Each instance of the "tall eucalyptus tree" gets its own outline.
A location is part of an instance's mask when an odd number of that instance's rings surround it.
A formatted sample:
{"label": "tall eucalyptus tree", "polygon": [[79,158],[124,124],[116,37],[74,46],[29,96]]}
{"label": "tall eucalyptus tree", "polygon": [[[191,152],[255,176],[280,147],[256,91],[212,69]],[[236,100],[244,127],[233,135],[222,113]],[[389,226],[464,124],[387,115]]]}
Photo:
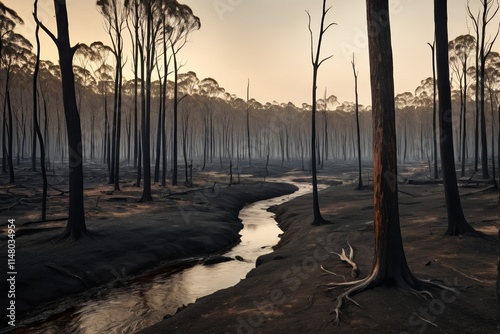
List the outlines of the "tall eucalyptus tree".
{"label": "tall eucalyptus tree", "polygon": [[194,15],[190,7],[178,3],[177,5],[169,8],[171,12],[170,16],[171,20],[170,24],[172,31],[170,38],[171,53],[173,60],[174,82],[173,105],[173,139],[172,162],[173,166],[172,170],[172,185],[177,185],[178,171],[178,166],[177,162],[178,156],[178,107],[179,103],[178,90],[178,76],[179,66],[177,57],[179,53],[186,44],[192,31],[197,30],[201,28],[201,22],[199,18]]}
{"label": "tall eucalyptus tree", "polygon": [[113,127],[111,151],[112,151],[111,162],[111,168],[109,182],[114,184],[114,190],[120,190],[119,182],[120,160],[121,127],[122,109],[122,96],[123,74],[123,32],[125,28],[128,12],[126,0],[97,0],[96,4],[98,9],[105,19],[106,29],[111,40],[113,52],[115,59],[115,75],[113,109]]}
{"label": "tall eucalyptus tree", "polygon": [[54,5],[57,27],[57,37],[35,17],[35,19],[42,29],[46,32],[56,45],[58,50],[62,82],[63,101],[68,138],[69,160],[69,205],[68,222],[61,238],[79,239],[91,233],[86,229],[83,190],[83,166],[82,135],[80,117],[77,106],[75,87],[75,80],[73,72],[72,63],[73,57],[79,45],[71,46],[70,41],[68,25],[68,16],[66,4],[66,0],[54,0]]}
{"label": "tall eucalyptus tree", "polygon": [[[485,76],[486,70],[485,65],[486,61],[499,34],[500,30],[499,24],[496,34],[487,41],[486,36],[487,27],[496,15],[500,9],[500,6],[497,0],[495,8],[493,5],[496,2],[493,0],[480,0],[481,9],[476,16],[472,13],[468,0],[467,7],[468,14],[473,23],[473,27],[476,33],[476,109],[476,130],[475,134],[476,138],[475,147],[476,147],[475,166],[477,172],[478,153],[478,139],[479,123],[481,130],[481,151],[482,173],[483,179],[489,179],[487,148],[486,120],[485,115]],[[480,122],[477,121],[480,115]]]}

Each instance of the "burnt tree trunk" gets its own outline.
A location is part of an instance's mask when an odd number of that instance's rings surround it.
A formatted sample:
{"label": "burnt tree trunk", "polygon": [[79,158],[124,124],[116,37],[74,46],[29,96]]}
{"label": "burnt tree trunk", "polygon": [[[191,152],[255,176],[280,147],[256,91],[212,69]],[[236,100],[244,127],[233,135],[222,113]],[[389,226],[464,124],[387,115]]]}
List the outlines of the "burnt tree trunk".
{"label": "burnt tree trunk", "polygon": [[80,117],[77,106],[74,75],[72,65],[73,56],[79,45],[71,47],[69,38],[68,19],[66,4],[66,0],[54,0],[54,5],[56,16],[58,34],[57,38],[45,27],[41,25],[42,29],[52,38],[57,46],[59,57],[62,83],[63,101],[66,124],[67,128],[69,155],[69,205],[68,222],[66,228],[60,238],[69,238],[77,240],[88,234],[85,222],[84,200],[83,191],[82,137]]}
{"label": "burnt tree trunk", "polygon": [[323,3],[322,15],[316,53],[313,55],[312,34],[310,16],[309,17],[309,30],[311,34],[311,59],[313,68],[312,89],[312,100],[311,123],[311,168],[312,176],[313,198],[313,225],[322,225],[328,222],[322,217],[320,210],[317,181],[317,153],[316,148],[317,146],[316,123],[317,93],[317,80],[319,68],[323,62],[331,57],[331,56],[322,60],[320,59],[320,55],[323,35],[333,23],[325,27],[325,18],[328,11],[326,7],[326,0],[324,0]]}
{"label": "burnt tree trunk", "polygon": [[[37,48],[36,59],[33,77],[33,120],[36,134],[40,143],[40,157],[42,177],[43,182],[42,199],[42,205],[41,220],[44,221],[46,220],[47,194],[48,183],[46,170],[45,165],[45,148],[44,143],[40,129],[37,115],[38,95],[37,87],[40,59],[40,48],[39,29],[41,25],[37,24],[35,30],[35,35]],[[38,0],[36,0],[34,4],[34,16],[37,17],[37,8]],[[36,139],[35,142],[36,145]]]}
{"label": "burnt tree trunk", "polygon": [[178,67],[175,49],[173,43],[171,46],[172,50],[172,54],[174,63],[174,84],[173,107],[173,141],[172,146],[173,144],[172,155],[172,184],[173,186],[177,185],[178,179],[178,156],[177,158],[178,152],[178,130],[177,132],[178,124],[177,126],[178,120]]}
{"label": "burnt tree trunk", "polygon": [[439,179],[438,164],[438,160],[437,153],[438,155],[437,144],[437,133],[436,135],[437,127],[436,121],[437,117],[437,109],[436,74],[435,48],[435,41],[432,45],[429,43],[430,48],[431,46],[432,56],[433,80],[433,145],[434,167],[434,179]]}
{"label": "burnt tree trunk", "polygon": [[397,162],[394,94],[393,65],[388,0],[367,0],[368,37],[369,45],[371,88],[372,101],[374,165],[373,177],[374,191],[375,254],[373,267],[370,276],[372,281],[371,285],[394,284],[405,287],[414,285],[416,280],[408,267],[403,247],[400,228],[398,201]]}
{"label": "burnt tree trunk", "polygon": [[439,109],[439,123],[441,136],[440,141],[441,162],[443,174],[443,180],[447,207],[448,223],[448,227],[446,234],[454,236],[475,230],[469,225],[464,216],[458,191],[453,144],[453,133],[451,92],[449,80],[448,45],[447,12],[447,5],[446,0],[435,0],[435,14],[436,56],[438,79]]}
{"label": "burnt tree trunk", "polygon": [[353,56],[352,65],[355,85],[355,107],[356,127],[357,131],[358,161],[358,168],[359,166],[358,175],[358,185],[357,190],[363,190],[362,175],[361,152],[361,142],[360,133],[359,114],[358,91],[358,75],[355,64],[354,57],[354,53]]}

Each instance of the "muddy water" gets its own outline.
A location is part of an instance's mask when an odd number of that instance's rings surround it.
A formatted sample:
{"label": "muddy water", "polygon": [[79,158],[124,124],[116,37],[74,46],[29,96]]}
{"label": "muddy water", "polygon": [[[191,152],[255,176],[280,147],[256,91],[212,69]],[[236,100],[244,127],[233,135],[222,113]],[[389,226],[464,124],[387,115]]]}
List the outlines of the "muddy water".
{"label": "muddy water", "polygon": [[55,334],[63,333],[86,334],[117,333],[132,333],[161,321],[165,315],[173,315],[179,307],[195,302],[197,298],[208,295],[218,290],[233,286],[246,276],[249,271],[255,267],[255,262],[258,257],[272,251],[272,247],[279,241],[278,235],[283,232],[277,226],[272,213],[266,212],[270,206],[280,204],[298,196],[303,195],[311,191],[310,184],[294,183],[300,189],[292,194],[250,204],[240,211],[239,217],[245,227],[241,231],[241,242],[231,250],[224,255],[234,258],[239,255],[244,261],[236,260],[213,265],[205,266],[198,264],[175,273],[163,273],[150,277],[138,279],[131,283],[99,293],[98,297],[90,300],[82,300],[78,305],[63,313],[50,319],[34,325],[26,331],[19,331],[19,333],[36,333]]}

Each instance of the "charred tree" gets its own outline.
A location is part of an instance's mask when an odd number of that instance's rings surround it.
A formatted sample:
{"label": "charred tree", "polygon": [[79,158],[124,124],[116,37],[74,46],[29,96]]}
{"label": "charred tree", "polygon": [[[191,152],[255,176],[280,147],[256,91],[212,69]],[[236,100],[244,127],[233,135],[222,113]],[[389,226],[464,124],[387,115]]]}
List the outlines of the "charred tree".
{"label": "charred tree", "polygon": [[[36,132],[40,146],[40,154],[42,178],[43,182],[42,199],[42,209],[41,220],[44,221],[46,220],[47,195],[47,191],[48,183],[46,170],[45,165],[45,148],[44,143],[40,129],[37,114],[38,114],[37,110],[38,102],[37,100],[38,96],[37,83],[38,85],[38,76],[40,64],[40,46],[39,31],[41,25],[37,24],[35,30],[35,36],[37,48],[36,55],[36,59],[33,77],[33,113],[34,119],[33,119]],[[34,5],[34,10],[33,14],[36,19],[37,16],[37,10],[38,0],[35,0]]]}
{"label": "charred tree", "polygon": [[[333,286],[355,285],[337,298],[336,315],[336,320],[339,321],[339,314],[344,298],[349,299],[350,295],[381,285],[396,286],[410,291],[415,294],[431,294],[423,289],[434,286],[450,289],[433,283],[416,278],[409,269],[404,252],[400,228],[398,205],[397,161],[393,69],[391,38],[388,0],[367,0],[368,40],[370,63],[370,75],[371,79],[374,153],[374,173],[373,177],[374,191],[375,254],[371,273],[367,278],[358,281],[343,283],[332,283]],[[444,4],[446,9],[446,1],[436,0],[437,3]]]}
{"label": "charred tree", "polygon": [[446,234],[451,235],[458,235],[475,230],[469,225],[464,216],[461,204],[457,183],[453,142],[452,104],[451,99],[451,90],[449,80],[448,45],[447,12],[447,4],[445,0],[435,0],[435,27],[437,72],[439,103],[439,122],[441,137],[440,144],[441,162],[443,174],[443,181],[447,206],[448,222],[448,228]]}
{"label": "charred tree", "polygon": [[432,57],[433,81],[433,138],[433,145],[434,167],[434,180],[439,178],[438,166],[437,136],[436,132],[437,130],[436,118],[437,120],[437,105],[436,82],[436,73],[435,50],[435,42],[431,43],[433,44],[428,43],[431,49]]}
{"label": "charred tree", "polygon": [[313,39],[313,33],[311,27],[311,15],[307,12],[309,20],[308,28],[310,33],[311,43],[311,59],[313,70],[312,86],[311,137],[311,168],[312,176],[313,198],[313,225],[322,225],[328,223],[322,216],[320,212],[317,179],[317,155],[316,151],[317,147],[316,122],[317,96],[317,83],[318,71],[320,67],[324,62],[332,57],[331,56],[321,59],[320,56],[323,37],[329,28],[337,23],[330,23],[325,28],[325,22],[326,16],[330,8],[326,8],[326,0],[323,0],[322,14],[321,19],[318,41],[316,52],[314,52]]}
{"label": "charred tree", "polygon": [[358,74],[355,63],[354,54],[353,55],[353,59],[351,63],[353,71],[355,86],[355,105],[356,127],[357,131],[358,161],[358,165],[359,169],[358,174],[358,185],[357,190],[363,190],[362,175],[361,152],[361,140],[360,133],[359,114],[358,91]]}
{"label": "charred tree", "polygon": [[80,45],[71,46],[70,42],[68,24],[68,16],[65,0],[54,0],[54,5],[57,24],[58,36],[55,35],[36,19],[41,28],[49,35],[56,45],[58,50],[62,83],[63,101],[66,124],[67,128],[69,156],[69,204],[68,223],[63,233],[59,238],[70,238],[76,240],[90,234],[86,227],[85,218],[83,188],[83,170],[82,135],[80,117],[77,107],[75,88],[75,80],[72,65],[73,56]]}
{"label": "charred tree", "polygon": [[251,151],[250,132],[250,123],[249,104],[249,97],[250,83],[248,78],[247,90],[246,109],[246,120],[247,140],[247,147],[248,153],[249,165],[251,165]]}

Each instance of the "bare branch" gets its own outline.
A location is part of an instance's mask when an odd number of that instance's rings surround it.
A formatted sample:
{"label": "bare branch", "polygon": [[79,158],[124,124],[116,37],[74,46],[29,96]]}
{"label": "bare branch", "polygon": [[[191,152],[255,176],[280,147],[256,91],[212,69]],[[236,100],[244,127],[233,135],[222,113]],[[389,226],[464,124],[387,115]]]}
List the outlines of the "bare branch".
{"label": "bare branch", "polygon": [[497,31],[494,37],[491,41],[487,43],[485,55],[485,57],[486,59],[489,55],[492,49],[493,45],[495,42],[500,32],[500,23],[497,29],[497,30]]}
{"label": "bare branch", "polygon": [[[53,40],[56,45],[58,45],[58,40],[54,34],[39,20],[37,15],[36,10],[33,14],[34,19],[35,21],[49,37]],[[36,9],[38,1],[38,0],[35,0],[34,5]]]}
{"label": "bare branch", "polygon": [[333,22],[329,24],[323,31],[324,34],[331,26],[337,25],[337,23]]}
{"label": "bare branch", "polygon": [[467,7],[466,5],[467,13],[473,23],[474,27],[474,29],[477,33],[479,30],[479,13],[477,18],[475,17],[470,8],[470,5],[468,0],[467,3]]}
{"label": "bare branch", "polygon": [[310,45],[311,51],[310,49],[311,55],[311,60],[314,65],[314,53],[313,48],[314,50],[313,43],[313,33],[311,27],[311,18],[310,14],[306,9],[306,12],[308,16],[308,27],[310,34]]}
{"label": "bare branch", "polygon": [[334,254],[338,255],[340,259],[342,262],[346,262],[348,264],[352,267],[352,272],[351,274],[353,278],[357,278],[359,275],[360,271],[357,265],[354,261],[354,252],[352,246],[351,246],[348,241],[349,249],[350,249],[349,256],[347,256],[343,248],[342,247],[341,254],[339,254],[334,252]]}
{"label": "bare branch", "polygon": [[[497,2],[497,7],[491,16],[485,20],[485,24],[488,24],[496,15],[500,8],[500,6],[497,0],[496,4]],[[488,7],[486,13],[487,15],[485,16],[488,16],[491,9],[491,7]]]}
{"label": "bare branch", "polygon": [[358,72],[356,70],[355,59],[355,55],[353,52],[353,57],[351,62],[353,70],[354,76],[356,79],[358,76]]}
{"label": "bare branch", "polygon": [[319,68],[323,62],[324,62],[333,57],[333,55],[331,55],[323,59],[318,63],[317,67]]}

